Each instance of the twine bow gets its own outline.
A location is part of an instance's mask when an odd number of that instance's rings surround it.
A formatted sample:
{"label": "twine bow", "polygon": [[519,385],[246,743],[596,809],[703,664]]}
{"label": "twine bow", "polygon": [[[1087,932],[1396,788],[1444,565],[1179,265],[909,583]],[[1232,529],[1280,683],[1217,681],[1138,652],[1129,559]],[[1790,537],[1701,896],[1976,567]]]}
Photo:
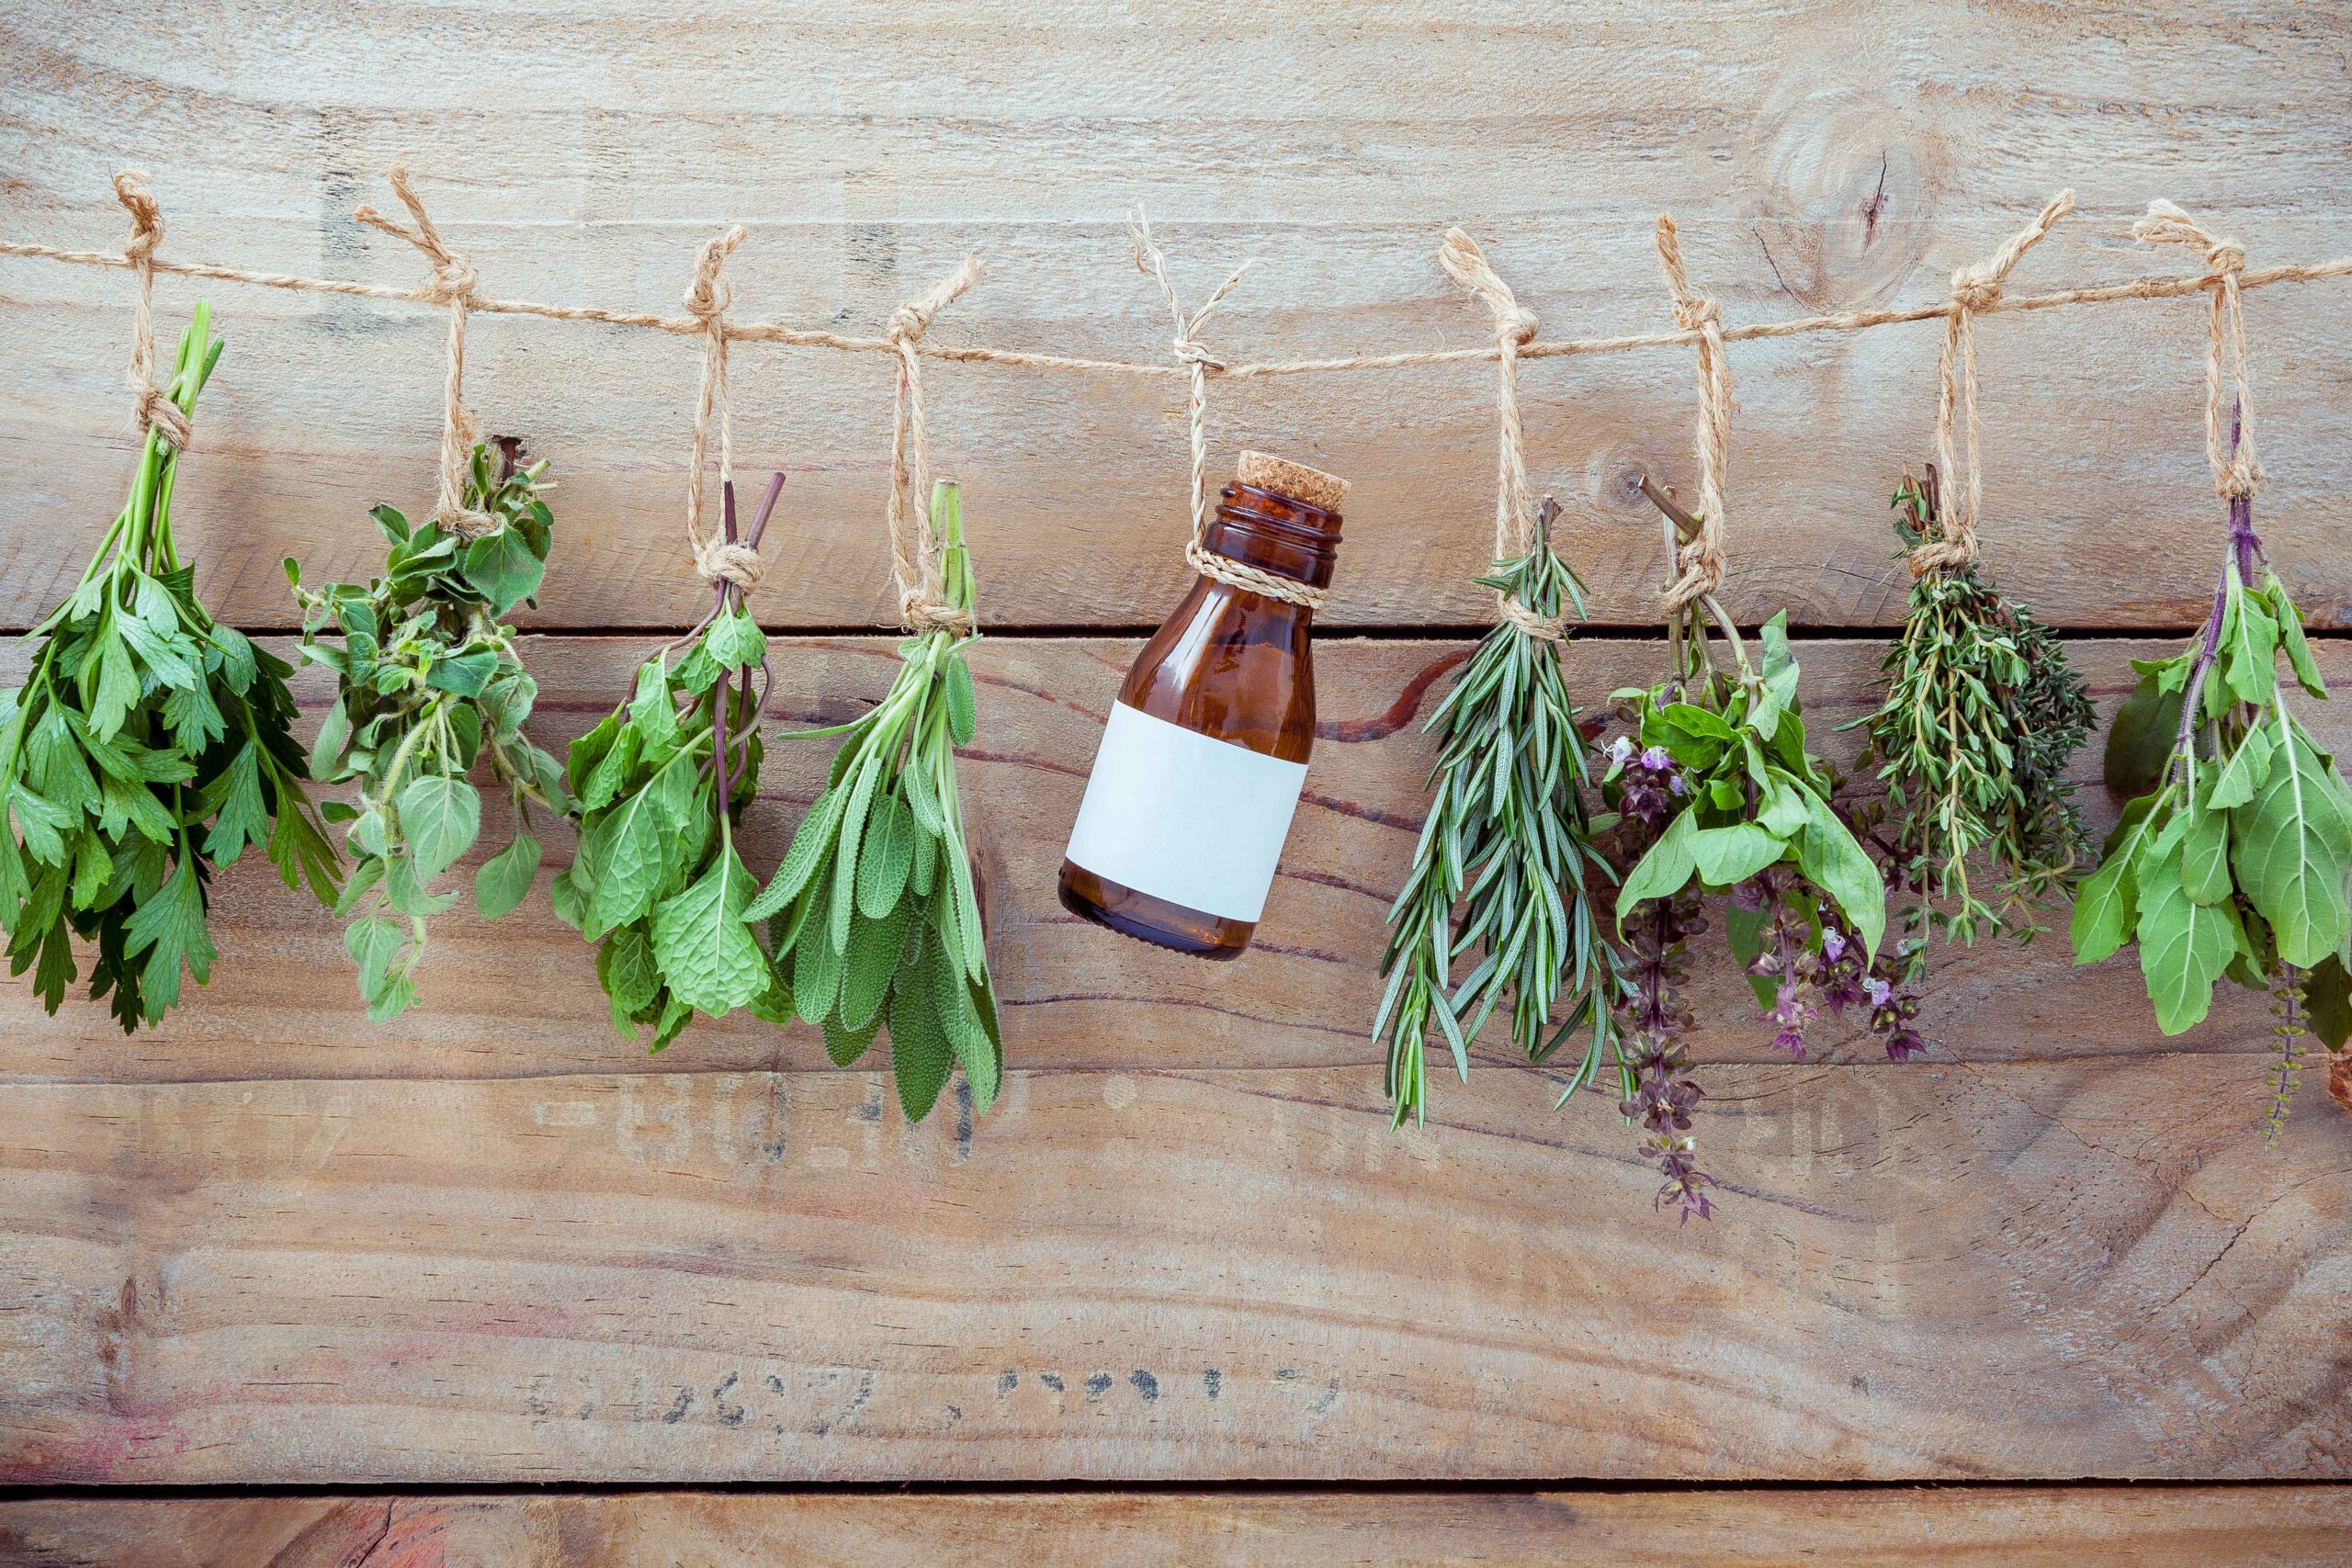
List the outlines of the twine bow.
{"label": "twine bow", "polygon": [[[2206,363],[2206,428],[2209,459],[2219,495],[2229,500],[2250,500],[2265,477],[2256,455],[2241,280],[2246,259],[2244,246],[2233,237],[2216,237],[2174,203],[2159,198],[2151,202],[2146,215],[2133,224],[2133,238],[2151,244],[2177,243],[2200,252],[2210,275],[2209,341]],[[2231,361],[2236,404],[2234,441],[2224,442],[2222,416],[2222,360],[2226,350]]]}
{"label": "twine bow", "polygon": [[[2074,207],[2074,192],[2065,188],[2052,198],[2037,217],[1985,262],[1966,265],[1954,272],[1951,282],[1952,311],[1947,316],[1940,358],[1936,443],[1946,482],[1937,488],[1936,537],[1921,541],[1911,552],[1908,565],[1915,579],[1933,570],[1963,570],[1978,559],[1979,543],[1976,529],[1982,495],[1978,385],[1973,317],[1998,306],[2005,280],[2026,252],[2041,241]],[[1965,422],[1965,470],[1956,463],[1953,433],[1956,402]]]}
{"label": "twine bow", "polygon": [[685,530],[697,572],[707,584],[729,583],[746,592],[759,585],[765,570],[755,547],[729,540],[706,527],[703,519],[706,470],[711,423],[715,411],[718,427],[719,469],[722,488],[731,482],[731,434],[727,331],[723,315],[732,299],[732,289],[719,283],[718,273],[723,261],[747,236],[739,224],[704,243],[698,254],[693,278],[683,299],[684,309],[701,325],[705,350],[691,447]]}
{"label": "twine bow", "polygon": [[[1519,351],[1538,334],[1536,315],[1520,305],[1471,238],[1460,229],[1451,229],[1440,252],[1439,262],[1447,275],[1487,305],[1492,314],[1498,352],[1498,476],[1493,552],[1497,563],[1524,556],[1534,547],[1536,536],[1535,504],[1526,468],[1523,428],[1518,396]],[[1498,590],[1496,594],[1498,614],[1534,637],[1555,642],[1564,641],[1563,621],[1558,615],[1543,615]]]}
{"label": "twine bow", "polygon": [[978,257],[967,256],[956,272],[919,300],[900,304],[889,316],[885,333],[899,360],[894,406],[888,528],[901,623],[911,631],[944,630],[966,637],[975,629],[971,616],[945,600],[938,544],[928,508],[929,468],[918,344],[938,312],[977,283],[984,270]]}
{"label": "twine bow", "polygon": [[135,420],[141,434],[152,430],[174,449],[186,452],[193,442],[189,416],[153,381],[154,344],[152,305],[154,253],[164,231],[158,207],[143,170],[127,170],[116,175],[114,186],[118,197],[131,218],[132,234],[122,249],[137,280],[132,327],[133,349],[126,378],[135,396]]}
{"label": "twine bow", "polygon": [[415,298],[448,308],[444,423],[435,516],[443,526],[464,539],[478,537],[500,527],[498,519],[465,505],[467,472],[474,438],[473,423],[463,408],[462,394],[467,316],[478,280],[474,268],[445,243],[410,183],[406,164],[395,164],[388,171],[389,183],[410,214],[413,227],[403,227],[366,203],[355,209],[353,219],[407,242],[424,255],[432,271],[429,280],[413,292]]}
{"label": "twine bow", "polygon": [[1656,226],[1656,243],[1673,299],[1676,322],[1682,332],[1696,332],[1701,409],[1695,442],[1700,468],[1698,527],[1678,552],[1679,577],[1665,590],[1665,606],[1670,615],[1720,589],[1725,566],[1724,552],[1724,472],[1726,466],[1733,399],[1726,349],[1718,309],[1713,299],[1692,292],[1679,245],[1679,231],[1671,218],[1661,214]]}

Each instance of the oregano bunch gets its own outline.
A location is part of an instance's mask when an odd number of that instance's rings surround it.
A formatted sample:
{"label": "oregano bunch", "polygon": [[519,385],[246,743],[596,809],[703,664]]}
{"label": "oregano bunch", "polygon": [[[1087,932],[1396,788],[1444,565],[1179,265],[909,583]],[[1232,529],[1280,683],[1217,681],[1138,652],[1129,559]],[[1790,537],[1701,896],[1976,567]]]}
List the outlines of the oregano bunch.
{"label": "oregano bunch", "polygon": [[2313,1032],[2339,1049],[2352,1025],[2352,992],[2344,958],[2352,930],[2346,888],[2352,867],[2352,801],[2334,760],[2299,719],[2278,667],[2282,655],[2300,694],[2318,702],[2327,695],[2297,611],[2252,529],[2250,498],[2231,501],[2231,525],[2213,606],[2199,634],[2179,656],[2132,662],[2141,678],[2109,734],[2107,766],[2109,787],[2135,795],[2108,840],[2105,864],[2080,887],[2070,931],[2077,964],[2099,961],[2134,942],[2160,1030],[2177,1034],[2205,1018],[2220,978],[2271,993],[2279,1044],[2267,1123],[2275,1130],[2293,1093],[2302,1039]]}
{"label": "oregano bunch", "polygon": [[[1373,1038],[1389,1040],[1385,1085],[1396,1126],[1424,1116],[1427,1038],[1433,1022],[1442,1034],[1461,1078],[1468,1078],[1467,1043],[1508,999],[1512,1036],[1532,1062],[1545,1062],[1571,1033],[1589,1027],[1589,1039],[1566,1093],[1590,1080],[1614,1039],[1617,1009],[1624,995],[1619,957],[1601,931],[1594,906],[1611,870],[1595,845],[1583,791],[1590,782],[1586,742],[1561,672],[1557,643],[1507,615],[1485,637],[1424,728],[1440,738],[1428,812],[1406,884],[1388,912],[1389,939],[1380,969],[1387,983],[1373,1025]],[[1476,580],[1544,622],[1584,610],[1581,583],[1549,542],[1559,507],[1548,499],[1537,514],[1533,548]],[[1482,956],[1456,986],[1451,976],[1457,961],[1475,951]],[[1566,1017],[1552,1021],[1565,998]]]}
{"label": "oregano bunch", "polygon": [[[844,1067],[859,1060],[886,1030],[900,1106],[910,1122],[928,1115],[955,1067],[961,1066],[978,1109],[991,1105],[1001,1083],[1002,1054],[998,1016],[956,784],[956,750],[973,739],[976,695],[965,652],[977,635],[937,626],[910,634],[899,647],[901,664],[882,703],[843,725],[785,734],[787,739],[842,738],[825,787],[800,824],[775,876],[741,915],[768,922],[776,983],[803,1020],[821,1029],[831,1060]],[[930,515],[941,552],[941,598],[954,616],[969,626],[976,591],[962,532],[958,487],[942,480],[933,487]]]}
{"label": "oregano bunch", "polygon": [[[597,971],[616,1029],[633,1038],[645,1027],[656,1053],[674,1040],[697,1011],[718,1018],[741,1006],[779,1024],[789,1017],[789,1001],[774,984],[766,956],[744,919],[753,880],[731,840],[736,823],[755,795],[763,750],[757,725],[767,682],[765,636],[743,608],[741,588],[721,580],[712,610],[695,629],[642,661],[630,696],[570,748],[566,776],[579,826],[573,863],[550,883],[557,915],[597,945]],[[778,475],[744,544],[755,551],[783,480]],[[736,543],[734,492],[730,482],[723,488],[726,542]]]}
{"label": "oregano bunch", "polygon": [[337,672],[338,688],[311,753],[314,775],[326,782],[356,781],[356,805],[329,801],[323,814],[345,828],[354,866],[337,906],[371,1020],[387,1022],[416,1000],[415,971],[426,949],[427,918],[454,905],[458,894],[434,891],[432,882],[474,846],[481,823],[481,798],[467,774],[481,761],[513,816],[513,840],[477,870],[473,886],[480,913],[492,919],[516,907],[528,891],[542,856],[531,807],[560,816],[568,807],[562,767],[523,733],[537,693],[503,617],[537,592],[552,540],[545,461],[517,468],[518,443],[505,440],[495,460],[484,444],[473,447],[464,504],[495,520],[496,527],[469,540],[431,519],[416,526],[388,504],[369,513],[388,544],[384,574],[367,582],[305,587],[292,557],[284,565],[304,613],[303,657]]}
{"label": "oregano bunch", "polygon": [[[1915,981],[1924,973],[1928,942],[1937,934],[1965,946],[1987,931],[2027,942],[2040,932],[2036,909],[2067,893],[2092,852],[2065,770],[2095,722],[2095,711],[2059,637],[2018,603],[2001,594],[1973,564],[1934,566],[1914,578],[1905,626],[1882,663],[1883,701],[1870,718],[1861,765],[1883,780],[1893,842],[1887,849],[1892,883],[1916,897],[1904,915],[1903,973]],[[1939,471],[1929,464],[1924,482],[1906,475],[1893,502],[1895,531],[1907,555],[1932,536],[1939,511]],[[1990,887],[1972,874],[1976,865],[1990,875]]]}
{"label": "oregano bunch", "polygon": [[[297,712],[286,682],[292,668],[212,617],[195,595],[193,569],[175,551],[170,509],[182,456],[153,427],[147,431],[129,497],[74,592],[33,630],[39,641],[25,685],[0,697],[0,802],[10,825],[0,836],[0,914],[13,974],[34,970],[34,990],[52,1015],[78,974],[72,938],[95,942],[88,994],[104,998],[126,1032],[158,1021],[182,997],[183,971],[205,985],[217,951],[207,928],[211,874],[262,844],[289,889],[305,881],[322,903],[336,897],[337,858],[304,795],[305,755],[289,732]],[[211,336],[209,304],[197,304],[162,393],[184,416],[191,412],[225,345]]]}

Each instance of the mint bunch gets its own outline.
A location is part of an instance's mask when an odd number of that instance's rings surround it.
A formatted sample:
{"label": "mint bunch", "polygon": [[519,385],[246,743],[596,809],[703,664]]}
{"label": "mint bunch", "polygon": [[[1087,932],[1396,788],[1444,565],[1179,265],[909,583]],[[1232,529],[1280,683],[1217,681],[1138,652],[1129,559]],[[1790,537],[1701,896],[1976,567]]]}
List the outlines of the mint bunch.
{"label": "mint bunch", "polygon": [[495,468],[488,446],[474,446],[465,504],[497,520],[497,528],[466,540],[432,520],[413,528],[401,512],[380,504],[369,513],[389,543],[385,574],[364,584],[333,583],[307,590],[292,558],[284,564],[305,615],[304,658],[336,671],[339,689],[312,749],[311,766],[322,781],[356,781],[356,805],[327,802],[324,817],[343,824],[355,865],[337,905],[371,1021],[388,1021],[416,1000],[415,970],[426,949],[427,918],[456,904],[458,894],[434,891],[430,884],[474,845],[481,824],[481,798],[467,774],[482,761],[513,815],[513,840],[476,872],[476,904],[486,919],[513,909],[529,891],[542,854],[530,807],[561,815],[568,804],[561,766],[523,733],[537,693],[503,617],[537,590],[552,539],[544,461],[517,470],[514,443],[503,441]]}
{"label": "mint bunch", "polygon": [[[170,507],[182,455],[150,429],[127,501],[74,592],[33,630],[40,641],[26,684],[0,698],[0,800],[11,827],[0,834],[0,917],[13,974],[34,970],[34,989],[52,1015],[77,973],[73,937],[96,943],[88,994],[106,998],[126,1033],[156,1021],[181,998],[183,972],[206,984],[216,951],[207,927],[212,872],[262,843],[289,889],[305,880],[322,902],[336,897],[336,855],[304,796],[305,756],[289,733],[297,712],[285,681],[292,668],[210,616],[193,592],[193,568],[176,556]],[[164,396],[188,414],[225,346],[210,335],[210,308],[200,301],[180,342]]]}

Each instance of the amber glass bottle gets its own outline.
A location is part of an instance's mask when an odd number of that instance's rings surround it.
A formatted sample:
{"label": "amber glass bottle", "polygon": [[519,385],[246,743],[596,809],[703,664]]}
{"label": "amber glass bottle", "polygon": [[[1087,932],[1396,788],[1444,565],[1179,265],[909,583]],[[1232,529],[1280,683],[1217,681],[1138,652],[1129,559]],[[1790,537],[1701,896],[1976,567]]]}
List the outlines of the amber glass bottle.
{"label": "amber glass bottle", "polygon": [[[1238,957],[1254,933],[1305,777],[1315,724],[1309,607],[1203,575],[1142,651],[1117,694],[1059,875],[1059,900],[1073,913],[1137,939],[1214,960]],[[1329,581],[1339,540],[1345,480],[1278,458],[1245,452],[1202,540],[1208,553],[1250,569],[1320,589]]]}

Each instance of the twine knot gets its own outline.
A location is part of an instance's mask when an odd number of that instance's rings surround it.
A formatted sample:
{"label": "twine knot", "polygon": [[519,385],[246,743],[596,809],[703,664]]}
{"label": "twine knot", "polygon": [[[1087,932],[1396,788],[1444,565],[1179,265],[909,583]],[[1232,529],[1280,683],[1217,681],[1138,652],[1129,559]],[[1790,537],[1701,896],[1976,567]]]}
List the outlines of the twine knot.
{"label": "twine knot", "polygon": [[1955,305],[1963,310],[1981,313],[1993,309],[2002,298],[2002,279],[1991,272],[1984,264],[1973,263],[1955,270],[1951,277],[1951,297]]}
{"label": "twine knot", "polygon": [[1171,343],[1172,356],[1178,364],[1221,371],[1226,368],[1226,362],[1214,355],[1202,344],[1187,336],[1177,336]]}
{"label": "twine knot", "polygon": [[123,255],[137,268],[149,265],[164,233],[159,206],[147,182],[149,177],[142,170],[126,170],[117,175],[114,185],[119,199],[131,216],[133,231],[123,248]]}
{"label": "twine knot", "polygon": [[1674,307],[1674,315],[1679,328],[1688,332],[1700,332],[1710,326],[1720,326],[1721,315],[1715,300],[1710,297],[1695,297],[1685,299],[1678,299]]}
{"label": "twine knot", "polygon": [[438,304],[471,304],[479,278],[473,267],[460,256],[453,253],[433,259],[431,275],[422,291],[425,299]]}
{"label": "twine knot", "polygon": [[747,231],[739,224],[706,242],[700,248],[693,278],[683,298],[684,309],[707,329],[732,303],[732,288],[718,282],[719,265],[744,239]]}
{"label": "twine knot", "polygon": [[175,449],[185,453],[192,446],[192,426],[187,414],[161,389],[142,378],[131,378],[130,382],[135,393],[135,419],[141,432],[153,431]]}
{"label": "twine knot", "polygon": [[971,618],[944,601],[942,545],[933,532],[928,502],[930,476],[921,360],[915,346],[936,315],[978,280],[984,269],[978,256],[967,256],[956,271],[920,299],[900,304],[889,315],[885,332],[899,360],[894,400],[890,476],[886,512],[887,529],[902,625],[913,631],[945,630],[967,636],[975,628]]}
{"label": "twine knot", "polygon": [[[2132,228],[2133,238],[2151,244],[2177,244],[2199,253],[2211,274],[2205,415],[2209,463],[2219,496],[2233,502],[2251,499],[2265,477],[2255,450],[2253,410],[2240,277],[2245,267],[2245,249],[2235,238],[2215,235],[2176,204],[2157,198]],[[2226,444],[2222,434],[2222,396],[2225,356],[2228,360],[2235,399],[2233,426]]]}
{"label": "twine knot", "polygon": [[153,432],[175,450],[186,452],[193,442],[189,416],[155,384],[153,375],[154,355],[152,297],[154,254],[164,231],[159,207],[142,170],[125,170],[116,176],[114,186],[118,197],[131,218],[132,232],[121,253],[134,271],[138,284],[132,321],[133,351],[125,379],[134,393],[135,423],[141,434]]}
{"label": "twine knot", "polygon": [[916,589],[901,589],[899,600],[900,623],[905,628],[919,634],[940,630],[958,637],[970,637],[976,629],[976,621],[971,614],[957,609],[941,599]]}
{"label": "twine knot", "polygon": [[[1498,479],[1493,554],[1497,565],[1529,555],[1538,543],[1532,490],[1526,470],[1523,428],[1518,393],[1517,366],[1519,350],[1533,339],[1539,328],[1535,313],[1520,304],[1469,235],[1458,229],[1449,230],[1439,254],[1441,269],[1489,309],[1497,342],[1498,378]],[[1498,613],[1506,619],[1547,640],[1560,640],[1558,623],[1547,620],[1498,593]]]}
{"label": "twine knot", "polygon": [[1725,570],[1724,478],[1727,466],[1733,395],[1719,310],[1713,299],[1696,295],[1690,283],[1679,244],[1679,230],[1669,216],[1658,217],[1654,238],[1674,303],[1675,319],[1683,330],[1701,333],[1696,345],[1700,409],[1694,445],[1699,464],[1698,529],[1676,554],[1678,575],[1663,593],[1666,611],[1672,616],[1719,589]]}
{"label": "twine knot", "polygon": [[705,581],[715,586],[723,581],[747,592],[756,588],[764,576],[764,565],[758,552],[746,545],[718,539],[698,540],[694,547],[696,570]]}

